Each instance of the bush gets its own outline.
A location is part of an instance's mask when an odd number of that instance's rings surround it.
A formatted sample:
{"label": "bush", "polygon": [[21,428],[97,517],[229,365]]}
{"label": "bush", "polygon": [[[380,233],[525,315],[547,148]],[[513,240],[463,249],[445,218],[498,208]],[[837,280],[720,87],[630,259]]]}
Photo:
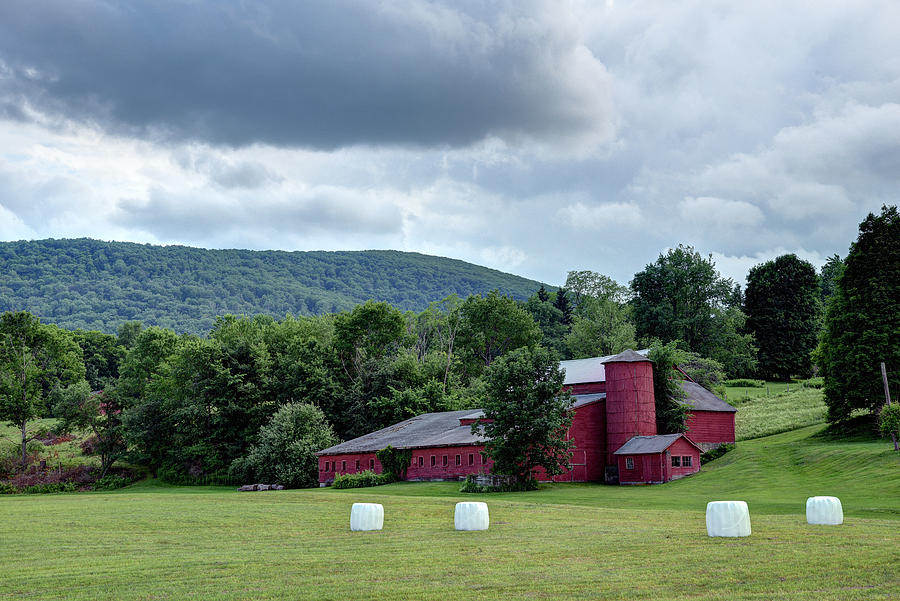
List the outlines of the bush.
{"label": "bush", "polygon": [[158,479],[168,484],[190,486],[220,486],[241,484],[243,483],[232,478],[229,470],[220,470],[195,476],[171,466],[162,466],[157,471],[157,475]]}
{"label": "bush", "polygon": [[115,474],[109,474],[96,481],[93,485],[93,490],[115,490],[126,486],[132,482],[128,478]]}
{"label": "bush", "polygon": [[335,476],[332,486],[338,489],[343,489],[369,487],[388,484],[394,481],[390,474],[377,474],[371,470],[366,470],[362,472],[347,474],[339,474]]}
{"label": "bush", "polygon": [[468,493],[483,493],[516,492],[537,490],[538,486],[538,482],[533,479],[518,480],[505,484],[497,486],[486,486],[477,484],[476,480],[477,476],[474,474],[469,474],[466,478],[459,492]]}
{"label": "bush", "polygon": [[735,444],[722,444],[715,448],[705,452],[701,456],[701,465],[712,461],[724,455],[735,448]]}
{"label": "bush", "polygon": [[96,454],[99,443],[99,439],[96,435],[92,435],[87,438],[81,442],[80,446],[82,454],[86,456],[92,456]]}
{"label": "bush", "polygon": [[731,379],[724,382],[725,386],[730,387],[740,387],[761,388],[765,387],[766,383],[764,380],[748,379]]}
{"label": "bush", "polygon": [[0,482],[0,494],[17,494],[20,492],[18,488],[13,485],[9,483],[4,482]]}
{"label": "bush", "polygon": [[49,482],[25,487],[22,492],[26,494],[43,494],[52,493],[73,492],[77,489],[77,485],[75,482],[67,481],[65,482]]}
{"label": "bush", "polygon": [[389,476],[393,482],[406,479],[407,470],[411,462],[412,454],[412,449],[396,449],[389,444],[387,447],[376,452],[376,457],[382,465],[383,474]]}
{"label": "bush", "polygon": [[298,403],[287,403],[280,408],[260,430],[258,436],[259,442],[251,448],[247,455],[233,461],[228,473],[251,481],[278,483],[288,488],[314,487],[318,485],[318,459],[314,453],[339,442],[320,408],[310,404]]}

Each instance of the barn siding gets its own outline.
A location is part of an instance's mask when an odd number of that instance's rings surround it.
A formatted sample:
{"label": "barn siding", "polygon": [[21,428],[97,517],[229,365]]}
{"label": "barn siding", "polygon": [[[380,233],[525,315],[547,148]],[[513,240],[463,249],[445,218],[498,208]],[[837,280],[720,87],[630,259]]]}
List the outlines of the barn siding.
{"label": "barn siding", "polygon": [[581,383],[565,386],[564,389],[569,391],[573,395],[604,393],[606,392],[606,382],[590,382],[588,383]]}
{"label": "barn siding", "polygon": [[687,427],[686,433],[691,440],[699,445],[703,446],[713,443],[735,443],[735,412],[699,411],[695,410],[690,412],[686,423]]}

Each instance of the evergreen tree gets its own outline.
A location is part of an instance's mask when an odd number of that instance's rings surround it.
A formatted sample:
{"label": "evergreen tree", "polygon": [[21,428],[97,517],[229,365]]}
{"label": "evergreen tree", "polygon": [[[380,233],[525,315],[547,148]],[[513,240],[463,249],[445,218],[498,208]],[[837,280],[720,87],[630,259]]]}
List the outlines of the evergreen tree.
{"label": "evergreen tree", "polygon": [[819,283],[814,266],[792,254],[787,254],[751,268],[748,275],[745,297],[745,312],[747,316],[747,328],[754,334],[758,347],[758,375],[766,379],[788,380],[795,375],[807,377],[811,374],[811,352],[816,346],[821,310]]}
{"label": "evergreen tree", "polygon": [[835,291],[827,308],[825,330],[819,352],[820,365],[824,378],[824,390],[829,422],[837,423],[847,420],[855,408],[877,412],[884,402],[883,384],[880,375],[880,362],[886,362],[890,386],[895,389],[900,385],[900,270],[900,216],[896,206],[883,206],[880,215],[869,214],[859,227],[859,238],[850,247],[843,272],[837,279]]}
{"label": "evergreen tree", "polygon": [[545,288],[543,283],[537,293],[538,300],[543,303],[548,302],[550,297]]}
{"label": "evergreen tree", "polygon": [[573,309],[568,298],[568,292],[565,288],[561,288],[557,291],[554,302],[554,306],[563,314],[563,322],[567,325],[571,325],[573,321]]}

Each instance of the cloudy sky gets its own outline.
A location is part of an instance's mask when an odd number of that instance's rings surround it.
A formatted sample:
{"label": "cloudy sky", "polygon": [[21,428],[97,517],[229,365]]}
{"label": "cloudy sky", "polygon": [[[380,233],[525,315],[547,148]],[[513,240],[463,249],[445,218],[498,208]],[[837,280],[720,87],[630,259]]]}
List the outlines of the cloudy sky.
{"label": "cloudy sky", "polygon": [[819,265],[833,252],[844,256],[864,215],[900,198],[900,2],[888,1],[572,1],[437,1],[147,0],[3,0],[0,4],[0,240],[77,237],[208,247],[299,250],[398,249],[454,257],[558,285],[570,269],[592,269],[626,282],[665,249],[684,242],[713,257],[723,274],[742,281],[749,266],[791,251]]}

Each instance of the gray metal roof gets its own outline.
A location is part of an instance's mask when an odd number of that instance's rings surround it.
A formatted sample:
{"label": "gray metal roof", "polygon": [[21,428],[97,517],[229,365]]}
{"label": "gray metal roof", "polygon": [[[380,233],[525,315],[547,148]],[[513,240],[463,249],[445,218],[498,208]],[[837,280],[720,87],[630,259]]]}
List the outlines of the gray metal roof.
{"label": "gray metal roof", "polygon": [[[572,385],[582,383],[601,382],[605,381],[605,369],[603,363],[618,356],[617,354],[608,356],[562,361],[559,366],[565,370],[565,374],[564,385]],[[635,353],[642,356],[644,361],[650,349],[643,349]]]}
{"label": "gray metal roof", "polygon": [[696,410],[726,412],[737,412],[737,409],[718,397],[713,393],[696,383],[684,380],[680,382],[681,387],[687,395],[687,397],[684,402],[692,408]]}
{"label": "gray metal roof", "polygon": [[653,454],[663,452],[679,438],[683,436],[681,433],[650,436],[634,436],[613,453],[616,455]]}
{"label": "gray metal roof", "polygon": [[[472,434],[470,425],[460,426],[460,419],[477,419],[485,415],[482,409],[469,409],[465,410],[423,414],[346,442],[319,451],[316,455],[374,452],[391,445],[395,448],[421,448],[478,444],[484,443],[487,439],[479,434]],[[597,394],[573,395],[573,409],[607,398],[605,393]]]}
{"label": "gray metal roof", "polygon": [[603,363],[640,362],[650,362],[650,359],[646,356],[648,352],[647,350],[637,352],[629,349],[607,359]]}

